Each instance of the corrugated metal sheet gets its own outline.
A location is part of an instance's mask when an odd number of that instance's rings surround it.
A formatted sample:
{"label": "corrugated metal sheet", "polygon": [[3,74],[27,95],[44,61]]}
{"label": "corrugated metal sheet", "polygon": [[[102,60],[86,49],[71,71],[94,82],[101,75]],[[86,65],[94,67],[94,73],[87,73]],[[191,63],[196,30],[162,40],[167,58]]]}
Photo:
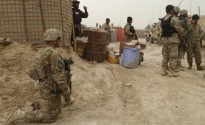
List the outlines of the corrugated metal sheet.
{"label": "corrugated metal sheet", "polygon": [[46,28],[45,29],[54,28],[61,30],[63,33],[63,41],[67,44],[70,40],[72,28],[72,1],[70,0],[0,0],[0,37],[9,37],[18,42],[38,43],[42,41],[42,35],[44,31],[44,26]]}

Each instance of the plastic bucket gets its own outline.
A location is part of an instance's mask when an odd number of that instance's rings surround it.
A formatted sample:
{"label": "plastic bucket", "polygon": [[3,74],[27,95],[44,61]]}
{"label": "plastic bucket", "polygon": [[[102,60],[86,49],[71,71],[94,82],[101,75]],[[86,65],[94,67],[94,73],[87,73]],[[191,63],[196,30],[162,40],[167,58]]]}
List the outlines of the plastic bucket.
{"label": "plastic bucket", "polygon": [[123,55],[122,57],[121,66],[123,66],[123,67],[132,69],[133,68],[137,68],[138,64],[139,64],[140,56],[140,50],[137,48],[130,48],[126,47],[125,46]]}

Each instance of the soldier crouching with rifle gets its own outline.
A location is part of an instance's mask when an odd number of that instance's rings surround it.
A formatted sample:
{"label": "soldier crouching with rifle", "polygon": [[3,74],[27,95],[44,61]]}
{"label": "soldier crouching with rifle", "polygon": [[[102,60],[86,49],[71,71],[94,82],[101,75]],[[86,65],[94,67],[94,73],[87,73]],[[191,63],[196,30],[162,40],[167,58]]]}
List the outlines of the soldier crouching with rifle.
{"label": "soldier crouching with rifle", "polygon": [[[55,122],[58,118],[58,116],[61,112],[61,95],[63,95],[65,99],[66,103],[66,105],[72,104],[73,102],[70,97],[71,91],[71,82],[70,67],[69,67],[72,62],[68,61],[64,61],[62,57],[58,51],[55,48],[59,47],[61,35],[60,31],[56,29],[49,29],[45,32],[44,36],[44,40],[47,44],[48,46],[44,49],[40,50],[35,59],[35,63],[32,69],[30,69],[29,74],[30,78],[31,78],[36,81],[39,81],[39,86],[42,98],[45,102],[42,106],[46,105],[45,106],[45,108],[42,108],[39,102],[35,102],[29,105],[28,106],[27,108],[23,107],[22,108],[18,108],[10,115],[6,121],[5,125],[10,125],[17,121],[24,121],[34,123],[50,123]],[[65,78],[65,74],[67,74],[67,78]]]}

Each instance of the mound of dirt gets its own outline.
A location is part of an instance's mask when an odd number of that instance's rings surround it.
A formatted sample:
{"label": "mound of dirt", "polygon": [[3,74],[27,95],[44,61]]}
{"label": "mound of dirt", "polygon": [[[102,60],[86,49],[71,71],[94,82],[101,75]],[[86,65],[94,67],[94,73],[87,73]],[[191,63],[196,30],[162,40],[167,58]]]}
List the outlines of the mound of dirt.
{"label": "mound of dirt", "polygon": [[1,53],[0,60],[0,89],[0,117],[4,119],[13,108],[20,105],[24,105],[25,102],[30,100],[30,99],[34,98],[37,88],[35,85],[34,81],[31,80],[26,74],[33,61],[33,57],[35,56],[36,51],[32,50],[29,45],[25,45],[16,43],[12,43],[11,45],[3,47],[0,48],[0,55]]}

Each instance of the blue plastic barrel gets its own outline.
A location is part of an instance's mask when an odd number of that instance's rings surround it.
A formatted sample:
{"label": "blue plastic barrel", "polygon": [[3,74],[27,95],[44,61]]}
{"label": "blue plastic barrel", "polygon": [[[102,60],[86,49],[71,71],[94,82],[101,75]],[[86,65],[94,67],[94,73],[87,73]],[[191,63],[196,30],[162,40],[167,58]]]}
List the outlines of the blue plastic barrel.
{"label": "blue plastic barrel", "polygon": [[126,68],[131,68],[129,69],[133,68],[137,68],[138,64],[139,64],[140,56],[140,50],[137,48],[131,48],[125,47],[124,50],[122,58],[121,65]]}

